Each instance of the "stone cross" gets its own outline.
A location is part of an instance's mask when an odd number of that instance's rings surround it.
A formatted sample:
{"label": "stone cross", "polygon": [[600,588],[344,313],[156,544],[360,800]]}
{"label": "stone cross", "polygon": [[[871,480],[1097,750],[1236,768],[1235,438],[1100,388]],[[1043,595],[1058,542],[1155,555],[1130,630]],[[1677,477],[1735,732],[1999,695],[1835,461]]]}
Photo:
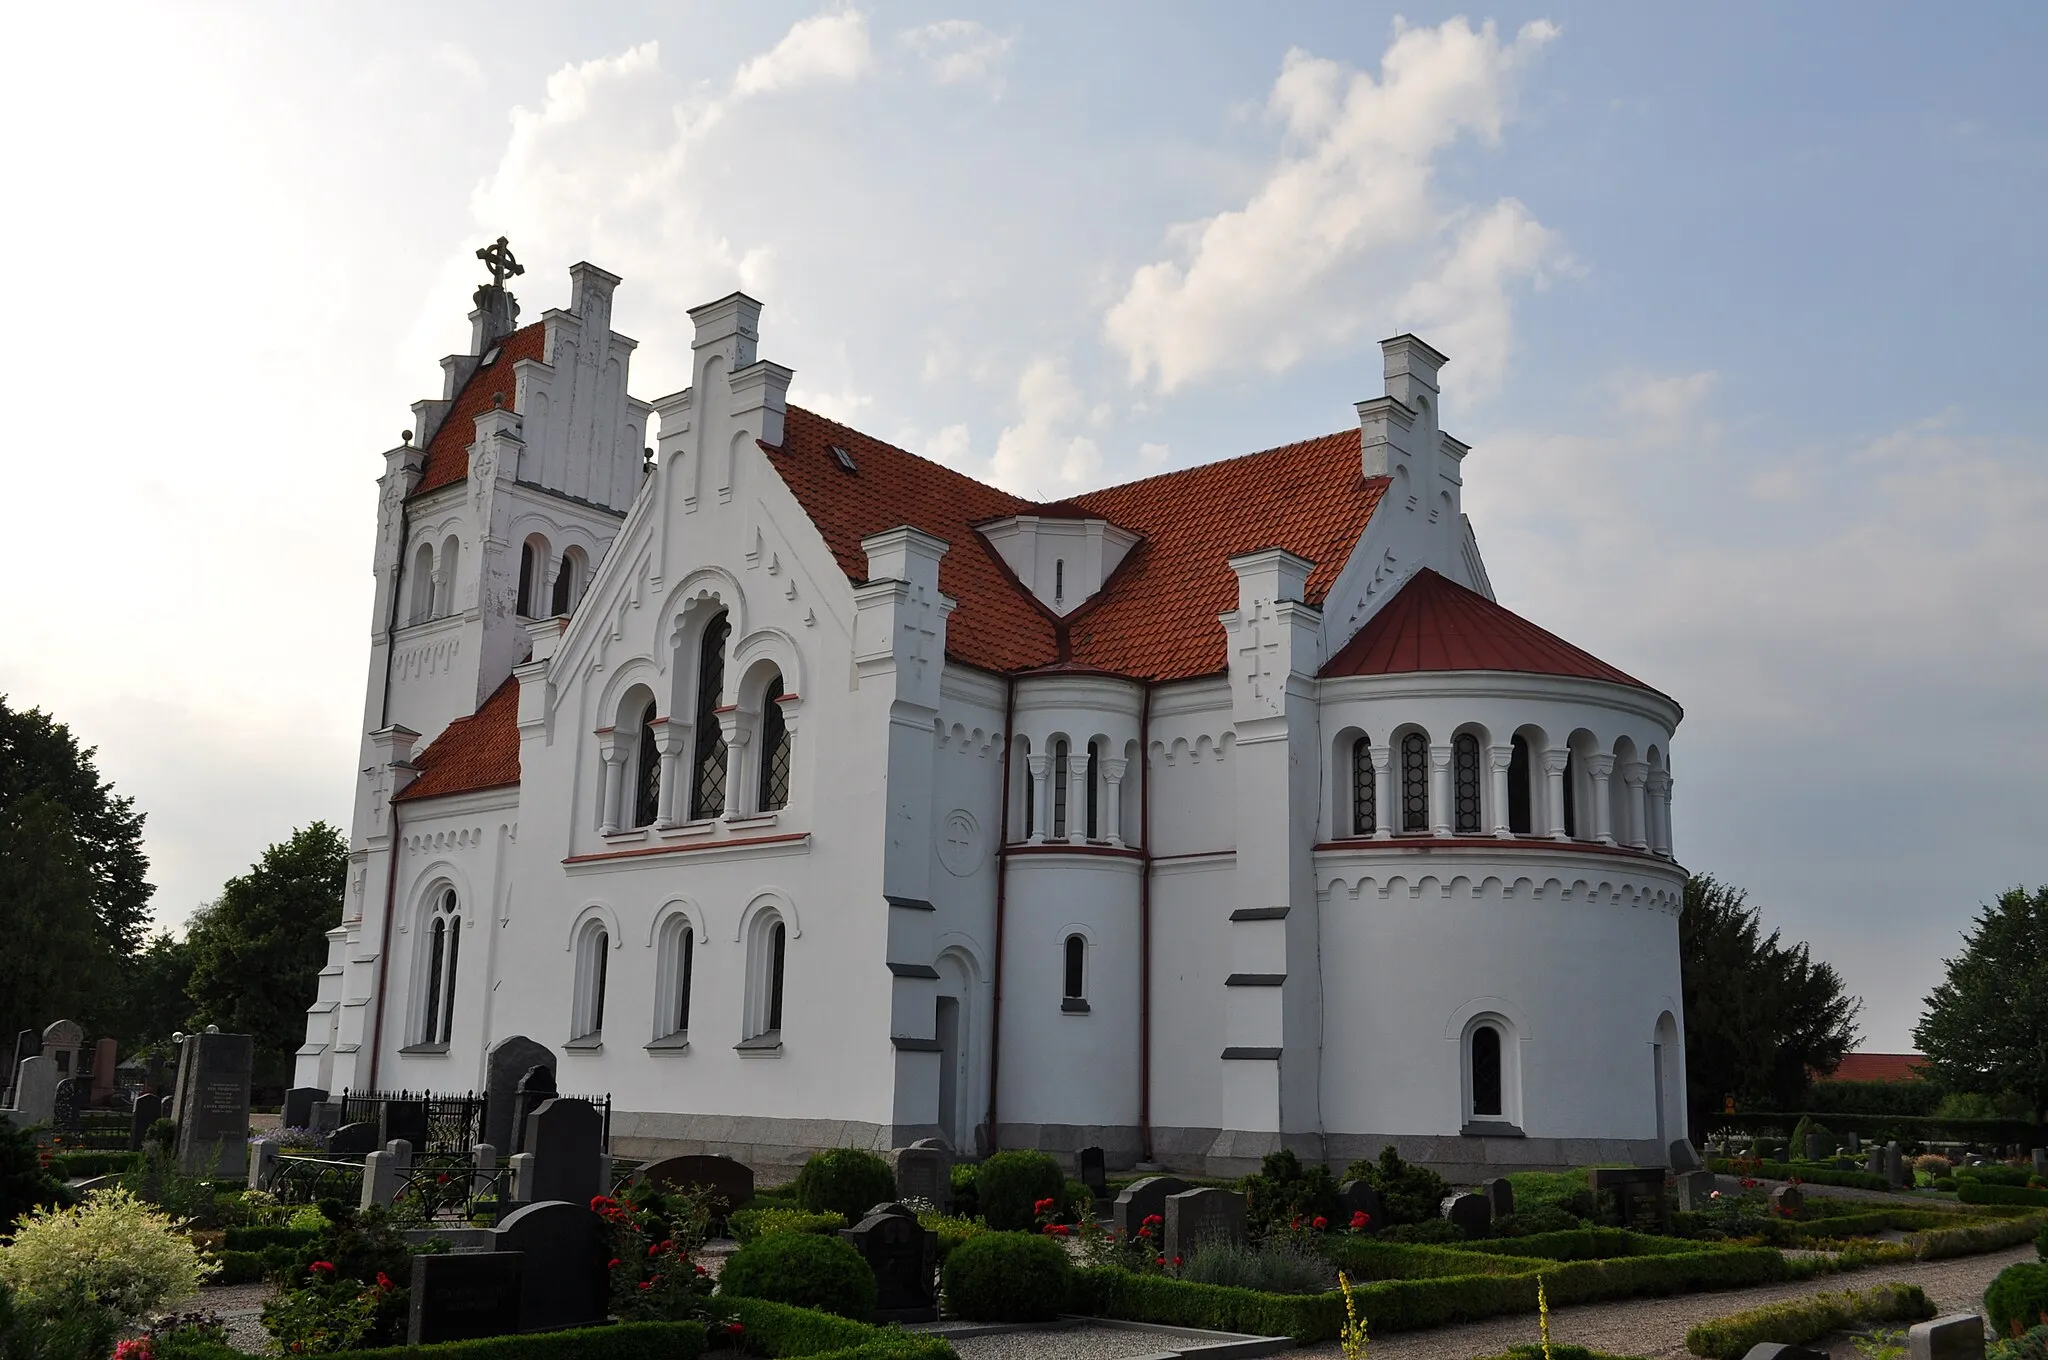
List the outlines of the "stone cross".
{"label": "stone cross", "polygon": [[502,287],[506,278],[521,275],[525,272],[510,250],[507,237],[501,236],[493,243],[476,251],[474,256],[485,263],[492,280],[492,286]]}

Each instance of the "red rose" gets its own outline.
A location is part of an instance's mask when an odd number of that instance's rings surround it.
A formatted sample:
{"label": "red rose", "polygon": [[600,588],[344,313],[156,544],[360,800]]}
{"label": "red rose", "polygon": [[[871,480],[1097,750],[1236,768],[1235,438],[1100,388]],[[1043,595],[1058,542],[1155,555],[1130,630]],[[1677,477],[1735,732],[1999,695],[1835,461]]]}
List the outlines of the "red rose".
{"label": "red rose", "polygon": [[642,1291],[646,1291],[651,1289],[654,1282],[650,1280],[641,1281],[637,1287]]}
{"label": "red rose", "polygon": [[709,1273],[703,1265],[699,1264],[694,1266],[695,1273],[699,1275],[705,1275]]}
{"label": "red rose", "polygon": [[727,1334],[736,1337],[744,1334],[745,1328],[743,1324],[737,1321],[727,1323],[726,1330]]}
{"label": "red rose", "polygon": [[1166,1264],[1166,1258],[1163,1254],[1156,1258],[1156,1264],[1163,1266]]}
{"label": "red rose", "polygon": [[1351,1230],[1355,1232],[1364,1230],[1371,1218],[1364,1210],[1354,1211],[1350,1225]]}
{"label": "red rose", "polygon": [[1177,1269],[1181,1267],[1183,1263],[1183,1257],[1176,1255],[1173,1259],[1172,1265]]}
{"label": "red rose", "polygon": [[620,1259],[615,1257],[610,1260],[607,1269],[615,1268],[620,1265]]}
{"label": "red rose", "polygon": [[309,1268],[310,1272],[317,1275],[332,1275],[336,1269],[333,1263],[325,1261],[314,1261]]}
{"label": "red rose", "polygon": [[1327,1229],[1328,1225],[1328,1221],[1326,1217],[1319,1215],[1313,1219],[1312,1226],[1314,1229],[1319,1231]]}
{"label": "red rose", "polygon": [[394,1283],[386,1272],[379,1271],[376,1277],[376,1283],[379,1289],[389,1289],[394,1287]]}

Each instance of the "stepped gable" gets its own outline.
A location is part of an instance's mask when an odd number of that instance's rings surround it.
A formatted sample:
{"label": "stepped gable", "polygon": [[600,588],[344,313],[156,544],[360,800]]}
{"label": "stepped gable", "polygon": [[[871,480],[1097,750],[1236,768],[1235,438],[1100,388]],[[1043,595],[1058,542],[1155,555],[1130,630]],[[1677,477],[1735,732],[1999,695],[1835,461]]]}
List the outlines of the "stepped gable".
{"label": "stepped gable", "polygon": [[518,715],[520,687],[515,676],[504,681],[473,716],[456,719],[413,761],[421,774],[393,801],[408,801],[519,784],[520,774]]}
{"label": "stepped gable", "polygon": [[478,367],[463,387],[429,444],[420,482],[412,494],[418,496],[465,479],[468,473],[468,447],[475,440],[475,418],[492,408],[494,395],[504,407],[516,410],[516,363],[523,359],[541,360],[545,336],[545,322],[538,322],[510,333],[500,343],[495,361]]}
{"label": "stepped gable", "polygon": [[1418,571],[1328,663],[1321,672],[1322,677],[1448,671],[1494,671],[1552,675],[1600,680],[1654,691],[1651,687],[1477,593],[1427,568]]}

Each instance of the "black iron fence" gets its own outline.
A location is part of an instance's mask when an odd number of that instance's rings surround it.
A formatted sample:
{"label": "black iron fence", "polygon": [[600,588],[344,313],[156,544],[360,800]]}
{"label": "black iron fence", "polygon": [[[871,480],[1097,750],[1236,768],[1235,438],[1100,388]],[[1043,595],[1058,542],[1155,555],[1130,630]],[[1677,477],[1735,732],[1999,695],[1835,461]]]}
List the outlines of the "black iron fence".
{"label": "black iron fence", "polygon": [[304,1157],[280,1157],[263,1187],[285,1204],[315,1204],[324,1199],[340,1199],[352,1205],[360,1198],[363,1167],[362,1161]]}
{"label": "black iron fence", "polygon": [[[346,1124],[362,1122],[382,1127],[386,1105],[397,1102],[406,1105],[399,1122],[416,1129],[424,1122],[425,1140],[416,1140],[415,1154],[423,1152],[467,1154],[476,1144],[484,1141],[488,1106],[487,1094],[474,1092],[458,1094],[417,1091],[386,1091],[360,1092],[344,1090],[341,1100],[341,1123]],[[594,1106],[602,1116],[605,1145],[610,1146],[611,1096],[579,1096]],[[498,1148],[500,1158],[510,1155],[511,1148]]]}

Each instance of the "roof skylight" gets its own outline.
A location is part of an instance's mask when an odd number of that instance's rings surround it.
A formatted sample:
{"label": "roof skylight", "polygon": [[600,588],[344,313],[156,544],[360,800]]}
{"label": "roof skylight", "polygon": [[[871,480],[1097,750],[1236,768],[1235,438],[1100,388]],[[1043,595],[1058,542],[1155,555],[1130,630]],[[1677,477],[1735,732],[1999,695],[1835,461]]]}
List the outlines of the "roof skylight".
{"label": "roof skylight", "polygon": [[857,474],[858,470],[854,460],[848,451],[841,446],[835,444],[828,447],[830,452],[840,467],[845,471]]}

